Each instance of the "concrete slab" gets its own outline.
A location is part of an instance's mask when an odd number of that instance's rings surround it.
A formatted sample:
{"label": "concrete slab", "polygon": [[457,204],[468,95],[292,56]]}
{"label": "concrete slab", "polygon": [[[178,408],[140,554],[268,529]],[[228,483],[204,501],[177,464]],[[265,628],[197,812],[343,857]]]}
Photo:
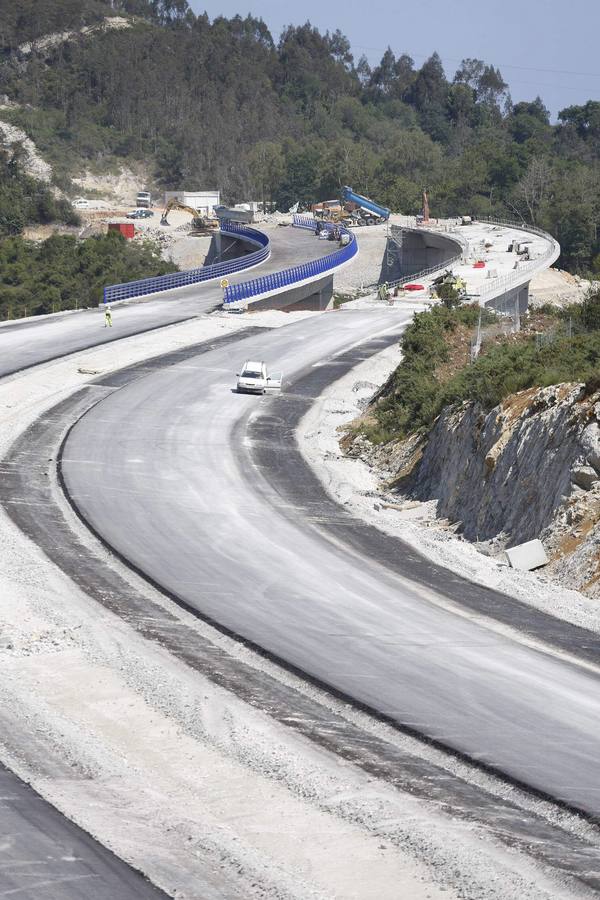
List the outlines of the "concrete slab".
{"label": "concrete slab", "polygon": [[542,543],[539,539],[535,539],[505,550],[505,553],[511,567],[517,569],[528,571],[535,569],[544,565],[549,561]]}

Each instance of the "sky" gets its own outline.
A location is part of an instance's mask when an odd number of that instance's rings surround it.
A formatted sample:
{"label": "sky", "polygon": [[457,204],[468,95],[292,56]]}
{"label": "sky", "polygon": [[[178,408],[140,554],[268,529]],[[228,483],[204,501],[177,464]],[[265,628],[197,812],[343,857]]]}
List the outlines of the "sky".
{"label": "sky", "polygon": [[350,40],[356,62],[363,53],[372,65],[378,63],[388,44],[398,57],[403,51],[412,56],[417,67],[435,50],[440,54],[448,77],[452,78],[463,57],[477,58],[498,67],[509,86],[514,102],[533,99],[539,94],[555,120],[559,110],[571,105],[600,99],[600,55],[597,50],[600,34],[600,0],[464,0],[338,0],[303,0],[295,5],[276,0],[188,0],[195,13],[207,11],[211,19],[219,15],[230,17],[249,13],[264,20],[276,41],[282,28],[290,24],[299,25],[308,20],[322,32],[340,29]]}

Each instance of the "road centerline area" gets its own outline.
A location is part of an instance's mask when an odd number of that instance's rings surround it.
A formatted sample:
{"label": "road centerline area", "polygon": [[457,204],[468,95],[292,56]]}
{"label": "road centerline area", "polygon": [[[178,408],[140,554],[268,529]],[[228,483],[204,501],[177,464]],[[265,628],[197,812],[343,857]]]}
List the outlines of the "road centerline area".
{"label": "road centerline area", "polygon": [[[429,608],[395,576],[353,553],[353,546],[333,547],[284,517],[257,489],[256,474],[240,466],[240,424],[261,400],[233,395],[207,370],[203,386],[176,367],[161,376],[159,397],[151,375],[111,396],[75,426],[66,444],[62,469],[70,495],[97,532],[158,583],[206,616],[300,670],[401,724],[415,725],[429,737],[553,798],[596,816],[598,809],[594,792],[600,707],[576,698],[595,693],[595,677],[482,628],[480,623],[459,619],[447,610]],[[381,331],[381,320],[351,312],[293,326],[276,334],[248,340],[254,358],[266,357],[272,366],[285,360],[288,372],[305,374],[291,388],[307,401],[329,377],[326,366],[312,370],[310,362],[348,346],[348,331],[359,329],[364,342]],[[305,483],[285,435],[294,430],[284,412],[288,397],[268,401],[249,432],[265,450],[253,460],[265,471],[290,472],[303,499],[300,505],[314,515],[323,513],[323,491],[313,498],[314,483]],[[359,637],[376,618],[390,631],[399,620],[410,637],[446,632],[450,638],[443,652],[430,641],[398,654],[362,641],[349,648],[347,640],[323,640],[342,624]],[[120,467],[121,456],[146,454],[148,472]],[[146,492],[147,482],[167,471],[174,477],[159,494]],[[291,331],[305,329],[316,336],[300,353]],[[461,590],[470,584],[442,570],[444,594],[450,584]],[[430,588],[437,589],[435,568],[428,563],[421,580]],[[92,446],[99,455],[99,466],[93,471],[77,462],[88,458]],[[157,422],[164,428],[164,439],[148,453]],[[202,587],[205,580],[224,583],[218,595]],[[353,360],[369,351],[354,338]],[[405,554],[414,566],[425,564],[415,551]],[[485,604],[505,596],[483,591]],[[539,742],[548,743],[544,760],[538,760]],[[579,773],[579,781],[572,785],[572,771]],[[223,588],[231,600],[223,603]],[[363,524],[361,532],[374,537]],[[100,414],[101,428],[93,421]]]}

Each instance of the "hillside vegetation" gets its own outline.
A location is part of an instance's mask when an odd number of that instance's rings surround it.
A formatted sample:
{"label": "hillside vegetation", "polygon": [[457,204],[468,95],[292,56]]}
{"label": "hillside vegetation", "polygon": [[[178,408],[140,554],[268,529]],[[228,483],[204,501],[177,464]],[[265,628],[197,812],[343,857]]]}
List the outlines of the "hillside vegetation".
{"label": "hillside vegetation", "polygon": [[25,226],[30,223],[45,223],[59,222],[69,225],[76,225],[79,220],[70,203],[64,199],[57,199],[48,185],[34,179],[23,172],[20,159],[20,148],[16,147],[12,152],[5,152],[0,146],[0,237],[20,234]]}
{"label": "hillside vegetation", "polygon": [[[448,309],[441,305],[416,315],[402,337],[403,360],[393,374],[372,408],[370,418],[358,428],[374,443],[381,443],[428,430],[444,408],[467,401],[475,401],[487,412],[511,394],[533,387],[543,387],[564,382],[585,382],[590,392],[600,388],[600,291],[595,291],[582,304],[560,310],[549,307],[544,310],[546,320],[544,333],[528,334],[526,321],[524,332],[483,346],[482,352],[473,363],[464,362],[459,366],[447,366],[459,330],[473,332],[482,310],[476,305]],[[494,316],[484,312],[490,319]]]}
{"label": "hillside vegetation", "polygon": [[152,244],[127,242],[119,233],[111,232],[105,235],[95,236],[80,241],[70,235],[55,235],[40,243],[26,241],[19,237],[6,238],[0,242],[0,319],[5,319],[98,305],[102,298],[104,285],[175,271],[176,267],[160,258]]}
{"label": "hillside vegetation", "polygon": [[[166,186],[219,187],[227,201],[272,198],[282,207],[334,196],[346,182],[401,212],[417,213],[423,187],[429,187],[434,215],[464,213],[520,216],[555,233],[563,248],[563,265],[579,271],[600,269],[600,245],[595,226],[600,208],[600,103],[591,102],[561,110],[558,124],[553,126],[541,99],[513,104],[499,69],[480,60],[466,59],[454,74],[447,75],[436,52],[419,69],[408,55],[397,56],[389,48],[375,68],[356,58],[341,31],[323,35],[309,24],[286,28],[277,43],[259,18],[195,16],[183,0],[112,0],[111,4],[87,0],[0,0],[1,92],[20,105],[1,114],[25,129],[56,167],[57,177],[64,185],[77,167],[102,168],[135,159],[149,163],[157,183]],[[52,32],[70,30],[116,15],[129,17],[131,27],[57,43],[24,55],[18,46]]]}

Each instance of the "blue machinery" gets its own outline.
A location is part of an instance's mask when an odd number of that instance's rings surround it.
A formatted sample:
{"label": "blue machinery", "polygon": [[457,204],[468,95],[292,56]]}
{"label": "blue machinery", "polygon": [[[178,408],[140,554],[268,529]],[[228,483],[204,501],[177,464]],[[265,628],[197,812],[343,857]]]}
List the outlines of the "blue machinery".
{"label": "blue machinery", "polygon": [[359,207],[368,211],[380,218],[387,221],[390,215],[390,210],[361,195],[357,194],[349,186],[344,186],[342,190],[342,198],[344,202],[351,202],[357,204]]}

